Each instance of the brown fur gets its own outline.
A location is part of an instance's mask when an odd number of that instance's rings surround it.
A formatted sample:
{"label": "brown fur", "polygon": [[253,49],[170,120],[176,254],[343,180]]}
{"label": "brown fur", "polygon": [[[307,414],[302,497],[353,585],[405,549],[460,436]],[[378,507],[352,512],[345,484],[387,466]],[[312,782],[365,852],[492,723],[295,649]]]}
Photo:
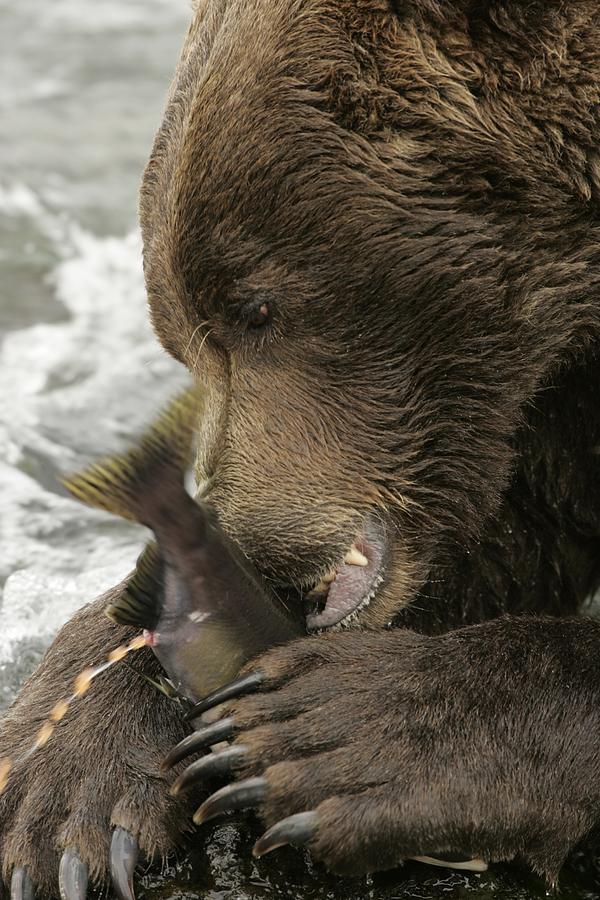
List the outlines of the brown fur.
{"label": "brown fur", "polygon": [[[600,14],[596,0],[309,0],[200,0],[143,183],[141,204],[146,276],[153,323],[163,344],[205,384],[209,405],[201,436],[198,475],[224,526],[275,587],[306,590],[339,559],[369,514],[384,524],[391,544],[384,586],[357,624],[378,631],[392,620],[432,634],[508,612],[574,613],[598,584],[600,540],[598,366],[600,247]],[[561,668],[563,632],[547,620],[469,630],[477,660],[472,677],[484,679],[489,653],[496,696],[514,683],[502,635],[512,635],[526,669],[504,720],[535,732],[535,748],[542,746],[548,723],[574,709],[573,741],[587,777],[563,782],[573,801],[541,810],[533,804],[508,836],[487,821],[472,849],[496,858],[516,848],[551,878],[576,839],[600,817],[598,798],[586,795],[586,783],[597,783],[599,679],[585,661],[600,650],[597,627],[583,621],[569,625],[573,659],[583,660],[573,708],[568,668]],[[371,672],[372,703],[379,713],[368,738],[376,744],[403,714],[402,699],[384,689],[405,675],[400,636],[355,634],[322,638],[333,655],[349,641],[359,658],[336,667],[323,650],[322,681],[340,691],[338,733],[365,702],[363,679]],[[379,840],[376,795],[339,837],[334,860],[327,828],[313,849],[341,869],[352,859],[371,869]],[[546,762],[522,760],[509,742],[498,750],[496,773],[509,763],[526,797],[542,782],[544,803],[553,804],[550,768],[571,773],[559,741]],[[12,811],[49,783],[74,793],[81,785],[67,763],[84,726],[75,719],[64,733],[64,760],[52,772],[40,765],[22,790],[5,801]],[[99,721],[111,706],[113,735],[85,773],[97,778],[114,765],[133,715],[108,692],[93,700]],[[436,690],[455,693],[457,732],[471,721],[473,698],[446,668]],[[477,779],[495,706],[485,692],[479,695],[484,724],[469,746]],[[426,825],[413,810],[414,830],[383,855],[387,866],[418,845]],[[382,682],[376,663],[389,640],[398,640],[398,658]],[[294,645],[280,657],[290,670],[287,694],[299,697],[307,685],[293,673]],[[267,302],[273,318],[261,332],[248,327],[251,310]],[[80,665],[83,643],[70,629],[58,641]],[[10,715],[20,721],[30,718],[32,681]],[[66,810],[57,807],[43,820],[44,833],[60,833]],[[438,765],[456,756],[451,730],[444,729]],[[310,761],[318,784],[328,784],[328,757]],[[13,819],[5,814],[3,848],[15,848]],[[281,761],[288,751],[276,727],[268,735]],[[99,868],[96,848],[81,834],[81,852]],[[354,782],[337,785],[350,813]],[[47,885],[32,842],[30,869]],[[3,850],[5,870],[25,858]],[[172,839],[168,824],[147,848]],[[427,737],[417,737],[411,749],[417,759]],[[310,802],[330,801],[311,786]],[[540,693],[545,671],[559,672]],[[527,853],[542,822],[543,840]],[[509,790],[497,807],[511,811]],[[400,763],[391,758],[390,785]]]}
{"label": "brown fur", "polygon": [[[145,179],[141,205],[147,281],[153,319],[162,342],[212,388],[218,435],[207,434],[198,475],[212,478],[210,495],[226,526],[273,579],[309,586],[338,559],[369,511],[391,522],[394,550],[385,590],[364,616],[364,625],[381,626],[411,600],[433,565],[450,565],[458,548],[479,540],[505,499],[512,474],[531,447],[533,408],[564,383],[565,372],[589,366],[599,323],[597,205],[595,104],[600,100],[600,60],[592,50],[600,21],[594,4],[487,4],[401,4],[396,17],[385,2],[277,2],[249,3],[201,5]],[[274,307],[271,328],[257,340],[244,326],[243,307],[266,296]]]}

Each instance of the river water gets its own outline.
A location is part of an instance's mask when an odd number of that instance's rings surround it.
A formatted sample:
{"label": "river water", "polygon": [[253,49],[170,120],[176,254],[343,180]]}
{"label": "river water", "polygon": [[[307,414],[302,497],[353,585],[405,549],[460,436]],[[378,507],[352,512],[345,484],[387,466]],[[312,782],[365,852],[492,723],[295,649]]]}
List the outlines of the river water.
{"label": "river water", "polygon": [[[0,0],[0,709],[7,705],[62,623],[79,607],[122,578],[130,569],[146,537],[141,530],[75,504],[60,487],[56,475],[76,469],[97,456],[123,446],[185,379],[180,367],[162,352],[147,323],[136,215],[137,187],[190,13],[186,0]],[[515,900],[545,896],[543,885],[518,872],[499,869],[482,876],[464,876],[411,864],[399,873],[349,881],[334,878],[291,849],[256,864],[250,855],[255,826],[226,823],[199,840],[192,855],[144,878],[139,894],[149,897],[200,897],[216,900],[271,898],[459,898]],[[600,896],[597,865],[584,855],[564,876],[564,897],[580,900]]]}
{"label": "river water", "polygon": [[135,433],[182,378],[177,365],[160,349],[147,323],[136,221],[136,193],[142,167],[160,117],[163,100],[190,12],[184,0],[0,0],[0,703],[5,704],[60,625],[81,605],[127,574],[145,537],[139,530],[79,506],[64,494],[55,477],[118,445]]}

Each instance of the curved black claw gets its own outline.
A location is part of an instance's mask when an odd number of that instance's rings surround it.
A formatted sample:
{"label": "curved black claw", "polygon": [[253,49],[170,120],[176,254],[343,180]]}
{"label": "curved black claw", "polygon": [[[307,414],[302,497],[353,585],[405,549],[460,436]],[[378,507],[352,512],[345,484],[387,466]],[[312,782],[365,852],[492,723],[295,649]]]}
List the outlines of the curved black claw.
{"label": "curved black claw", "polygon": [[230,774],[236,763],[245,757],[247,751],[247,747],[241,744],[232,746],[218,753],[210,753],[190,765],[173,784],[170,791],[172,795],[176,795],[185,790],[195,783],[209,779],[219,775],[226,775]]}
{"label": "curved black claw", "polygon": [[254,857],[260,857],[282,846],[289,844],[296,846],[303,846],[314,838],[318,829],[318,816],[314,810],[293,815],[282,820],[269,829],[256,843],[253,849]]}
{"label": "curved black claw", "polygon": [[268,789],[268,781],[262,777],[255,777],[227,786],[216,792],[203,803],[196,812],[193,818],[194,822],[199,825],[223,813],[236,810],[240,810],[255,806],[263,801],[266,797]]}
{"label": "curved black claw", "polygon": [[234,699],[247,693],[257,688],[264,682],[265,678],[263,673],[257,671],[241,677],[218,689],[196,704],[184,717],[188,720],[193,719],[200,715],[204,712],[229,700]]}
{"label": "curved black claw", "polygon": [[12,872],[10,895],[11,900],[34,900],[34,885],[24,867],[19,867]]}
{"label": "curved black claw", "polygon": [[139,847],[137,842],[127,830],[120,828],[116,828],[113,834],[110,853],[110,868],[112,881],[115,892],[120,900],[135,900],[133,885],[133,878],[139,855]]}
{"label": "curved black claw", "polygon": [[85,900],[87,894],[88,880],[88,871],[87,867],[81,860],[76,851],[70,850],[65,850],[60,861],[59,874],[59,889],[62,900]]}
{"label": "curved black claw", "polygon": [[161,766],[162,771],[166,771],[187,757],[217,743],[231,739],[235,732],[234,719],[226,718],[195,732],[187,737],[172,749],[164,760]]}

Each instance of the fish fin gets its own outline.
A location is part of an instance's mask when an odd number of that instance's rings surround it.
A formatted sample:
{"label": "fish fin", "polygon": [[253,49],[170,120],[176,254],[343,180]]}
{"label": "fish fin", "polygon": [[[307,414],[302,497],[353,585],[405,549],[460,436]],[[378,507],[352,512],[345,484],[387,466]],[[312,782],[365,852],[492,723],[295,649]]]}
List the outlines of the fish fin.
{"label": "fish fin", "polygon": [[151,631],[157,626],[160,615],[163,590],[163,562],[157,543],[151,542],[146,547],[138,559],[135,571],[118,599],[106,609],[106,615],[117,624],[143,628]]}
{"label": "fish fin", "polygon": [[183,487],[185,474],[192,461],[194,438],[203,405],[203,392],[195,386],[174,399],[135,446],[124,453],[112,456],[92,465],[82,472],[60,479],[63,486],[77,499],[90,506],[105,510],[128,520],[150,525],[148,511],[152,507],[151,498],[165,481]]}

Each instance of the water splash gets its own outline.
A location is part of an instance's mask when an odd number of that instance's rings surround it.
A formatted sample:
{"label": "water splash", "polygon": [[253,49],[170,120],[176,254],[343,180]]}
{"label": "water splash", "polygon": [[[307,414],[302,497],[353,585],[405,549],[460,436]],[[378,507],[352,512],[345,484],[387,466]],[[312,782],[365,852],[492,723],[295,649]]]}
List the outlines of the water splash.
{"label": "water splash", "polygon": [[[90,459],[120,449],[145,421],[148,408],[156,407],[184,382],[184,370],[162,351],[149,327],[141,265],[141,242],[137,231],[122,238],[98,238],[54,213],[40,197],[20,184],[0,191],[0,207],[6,215],[31,218],[30,225],[52,242],[59,260],[47,281],[65,313],[59,322],[42,323],[8,333],[0,346],[0,487],[4,508],[0,523],[0,667],[20,658],[17,649],[34,643],[39,655],[59,628],[82,605],[120,581],[131,569],[146,539],[142,529],[84,508],[68,497],[57,481],[59,472],[83,467]],[[9,672],[11,682],[21,673]],[[0,689],[5,679],[0,669]]]}

